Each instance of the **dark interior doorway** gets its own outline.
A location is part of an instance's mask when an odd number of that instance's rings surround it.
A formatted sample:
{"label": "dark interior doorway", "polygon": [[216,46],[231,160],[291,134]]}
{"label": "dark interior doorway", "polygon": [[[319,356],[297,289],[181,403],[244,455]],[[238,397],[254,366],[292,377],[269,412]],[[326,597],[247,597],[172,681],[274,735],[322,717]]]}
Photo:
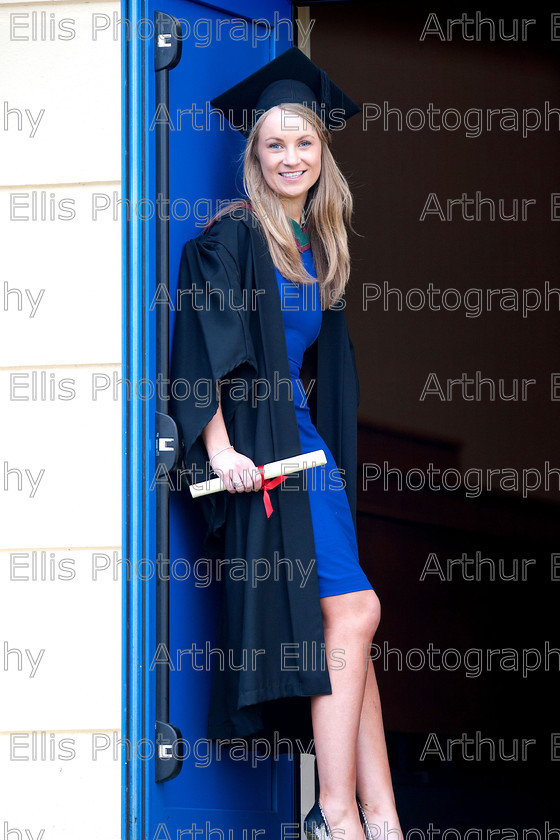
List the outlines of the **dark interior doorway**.
{"label": "dark interior doorway", "polygon": [[[557,441],[558,256],[555,193],[560,190],[558,61],[551,35],[552,6],[516,13],[511,6],[492,4],[479,13],[448,3],[307,3],[312,20],[311,58],[326,69],[357,102],[367,104],[364,123],[354,119],[334,139],[334,153],[351,185],[355,200],[355,235],[351,240],[353,269],[347,296],[347,315],[360,375],[360,457],[365,485],[358,488],[360,556],[383,603],[377,669],[403,826],[486,830],[503,826],[544,830],[559,814],[555,742],[558,670],[555,593],[560,454]],[[434,489],[428,487],[431,464]]]}

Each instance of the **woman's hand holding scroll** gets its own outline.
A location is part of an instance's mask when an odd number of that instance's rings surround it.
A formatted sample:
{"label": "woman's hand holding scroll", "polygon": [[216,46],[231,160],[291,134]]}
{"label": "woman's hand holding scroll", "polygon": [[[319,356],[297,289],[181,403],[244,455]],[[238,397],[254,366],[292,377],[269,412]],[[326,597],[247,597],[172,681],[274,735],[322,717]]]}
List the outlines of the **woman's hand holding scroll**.
{"label": "woman's hand holding scroll", "polygon": [[251,459],[232,448],[229,448],[212,457],[212,468],[221,478],[228,492],[235,493],[257,491],[262,488],[262,477],[259,473],[257,467]]}

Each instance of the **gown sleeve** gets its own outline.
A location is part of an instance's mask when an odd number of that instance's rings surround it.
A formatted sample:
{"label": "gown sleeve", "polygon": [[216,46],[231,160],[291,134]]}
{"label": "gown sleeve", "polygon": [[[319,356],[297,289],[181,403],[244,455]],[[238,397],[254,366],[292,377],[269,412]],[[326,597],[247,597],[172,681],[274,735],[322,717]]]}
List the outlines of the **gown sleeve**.
{"label": "gown sleeve", "polygon": [[[170,369],[171,398],[170,411],[178,426],[181,455],[180,468],[190,484],[205,480],[209,475],[207,453],[200,433],[216,413],[218,406],[216,387],[218,380],[225,378],[245,383],[257,374],[257,364],[249,326],[250,290],[242,290],[243,260],[245,254],[243,226],[231,219],[219,220],[207,233],[185,243],[180,265]],[[217,493],[198,499],[209,526],[207,540],[216,533],[225,518],[228,493]],[[236,408],[236,401],[229,398],[230,385],[222,390],[222,408],[226,428],[230,428]]]}

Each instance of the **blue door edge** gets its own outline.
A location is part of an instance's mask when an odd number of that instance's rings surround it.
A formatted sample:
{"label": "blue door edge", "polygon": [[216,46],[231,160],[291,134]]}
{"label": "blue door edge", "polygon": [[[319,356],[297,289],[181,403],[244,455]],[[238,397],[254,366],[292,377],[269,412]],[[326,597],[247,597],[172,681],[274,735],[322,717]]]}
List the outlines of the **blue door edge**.
{"label": "blue door edge", "polygon": [[[122,140],[121,163],[121,196],[134,208],[146,192],[146,154],[145,141],[146,99],[145,95],[146,39],[121,37],[121,120]],[[147,454],[146,441],[148,404],[134,396],[122,402],[122,555],[131,563],[148,556],[145,488],[147,479]],[[124,744],[137,745],[147,732],[144,654],[146,647],[146,583],[135,574],[122,576],[122,702],[121,735]],[[147,361],[144,316],[147,256],[146,224],[136,213],[122,214],[122,378],[130,384],[145,378]],[[125,840],[143,840],[147,835],[148,819],[145,789],[145,764],[138,757],[136,748],[131,748],[127,758],[125,748],[121,753],[121,837]],[[135,33],[139,21],[145,20],[145,0],[121,0],[121,17]]]}

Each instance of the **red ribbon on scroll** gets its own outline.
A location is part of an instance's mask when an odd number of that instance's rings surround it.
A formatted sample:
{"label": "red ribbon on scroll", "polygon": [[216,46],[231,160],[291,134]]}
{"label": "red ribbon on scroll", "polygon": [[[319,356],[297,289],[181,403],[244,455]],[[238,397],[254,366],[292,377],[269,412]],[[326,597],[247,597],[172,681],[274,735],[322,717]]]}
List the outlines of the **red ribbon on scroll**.
{"label": "red ribbon on scroll", "polygon": [[257,467],[258,471],[262,478],[263,500],[268,519],[273,512],[273,508],[268,491],[269,489],[273,489],[287,478],[287,475],[282,475],[269,479],[265,479],[264,474],[264,465],[262,465]]}

